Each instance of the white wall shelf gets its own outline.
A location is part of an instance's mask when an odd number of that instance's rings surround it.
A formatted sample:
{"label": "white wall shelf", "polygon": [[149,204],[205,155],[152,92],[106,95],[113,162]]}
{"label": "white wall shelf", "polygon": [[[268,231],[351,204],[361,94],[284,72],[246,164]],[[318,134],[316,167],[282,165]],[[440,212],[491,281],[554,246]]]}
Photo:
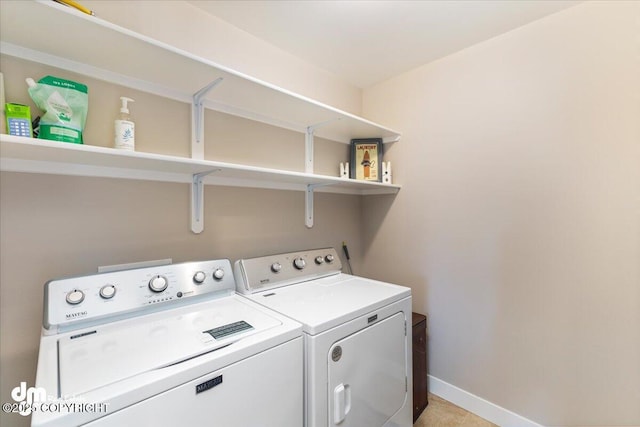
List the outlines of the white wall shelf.
{"label": "white wall shelf", "polygon": [[41,2],[17,1],[3,2],[0,17],[0,53],[42,63],[184,102],[191,103],[194,94],[218,78],[224,78],[221,83],[202,100],[205,107],[300,132],[305,133],[308,127],[323,124],[315,130],[315,136],[345,143],[354,138],[381,137],[386,143],[400,140],[400,133],[367,120],[238,72],[201,57],[52,1]]}
{"label": "white wall shelf", "polygon": [[194,175],[205,173],[203,180],[204,185],[217,185],[273,189],[307,191],[307,186],[312,185],[317,191],[361,195],[384,194],[396,194],[401,186],[320,175],[221,162],[187,158],[142,152],[135,152],[95,146],[67,143],[6,135],[0,135],[0,170],[5,171],[99,177],[135,179],[168,182],[192,183]]}
{"label": "white wall shelf", "polygon": [[[345,143],[355,138],[381,137],[385,143],[398,141],[401,134],[388,128],[233,70],[188,52],[52,1],[2,2],[0,17],[0,53],[44,64],[168,98],[192,104],[192,155],[191,159],[148,153],[119,151],[102,147],[61,143],[2,135],[1,170],[24,172],[139,179],[192,183],[192,230],[196,233],[203,231],[203,186],[208,184],[306,191],[306,226],[313,226],[313,192],[320,191],[354,194],[393,194],[399,190],[399,186],[329,177],[313,174],[313,152],[314,136]],[[204,160],[203,107],[302,133],[305,146],[304,173]]]}

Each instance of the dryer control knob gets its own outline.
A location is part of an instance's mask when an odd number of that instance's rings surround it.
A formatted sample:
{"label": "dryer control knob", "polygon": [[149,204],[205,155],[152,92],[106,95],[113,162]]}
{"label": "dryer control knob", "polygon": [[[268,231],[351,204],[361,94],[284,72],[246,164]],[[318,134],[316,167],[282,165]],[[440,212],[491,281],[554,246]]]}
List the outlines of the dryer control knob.
{"label": "dryer control knob", "polygon": [[332,263],[334,260],[334,256],[335,255],[329,254],[325,256],[325,259],[327,263]]}
{"label": "dryer control knob", "polygon": [[67,293],[66,298],[67,303],[74,305],[81,303],[84,299],[85,298],[85,294],[81,290],[75,289]]}
{"label": "dryer control knob", "polygon": [[149,289],[154,292],[158,293],[164,291],[168,286],[168,280],[163,276],[157,275],[152,278],[149,282]]}
{"label": "dryer control knob", "polygon": [[322,256],[319,256],[315,257],[315,263],[319,265],[323,264],[324,262],[324,258]]}
{"label": "dryer control knob", "polygon": [[293,262],[294,266],[296,269],[300,270],[304,269],[306,265],[306,261],[303,258],[299,257],[293,260],[295,261]]}
{"label": "dryer control knob", "polygon": [[281,271],[282,267],[282,265],[278,262],[276,262],[271,265],[271,271],[275,273],[277,273]]}
{"label": "dryer control knob", "polygon": [[113,298],[116,292],[116,287],[113,285],[106,285],[101,288],[99,292],[100,296],[104,299],[109,299]]}
{"label": "dryer control knob", "polygon": [[206,277],[206,275],[203,271],[199,271],[195,273],[193,277],[193,281],[197,284],[202,284],[204,281]]}
{"label": "dryer control knob", "polygon": [[224,270],[220,268],[217,268],[213,273],[213,277],[217,280],[221,280],[224,276]]}

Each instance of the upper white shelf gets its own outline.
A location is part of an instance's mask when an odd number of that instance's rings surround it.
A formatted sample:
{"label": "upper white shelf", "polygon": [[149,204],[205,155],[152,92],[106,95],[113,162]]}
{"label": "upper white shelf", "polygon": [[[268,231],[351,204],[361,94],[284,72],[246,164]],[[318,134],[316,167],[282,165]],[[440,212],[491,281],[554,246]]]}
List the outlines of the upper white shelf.
{"label": "upper white shelf", "polygon": [[396,194],[401,186],[320,175],[280,170],[221,162],[202,160],[140,152],[133,152],[109,148],[20,137],[1,134],[0,139],[0,170],[5,171],[135,179],[170,182],[192,183],[194,174],[209,173],[203,180],[205,184],[306,191],[309,185],[316,187],[316,191],[338,193],[365,195],[376,194]]}
{"label": "upper white shelf", "polygon": [[205,107],[300,132],[306,132],[308,126],[322,125],[315,130],[315,136],[345,143],[354,138],[382,138],[385,143],[399,140],[400,133],[359,117],[235,71],[193,54],[51,1],[42,2],[20,1],[2,1],[0,17],[0,53],[31,60],[166,97],[190,103],[195,92],[221,76],[225,80],[206,96]]}

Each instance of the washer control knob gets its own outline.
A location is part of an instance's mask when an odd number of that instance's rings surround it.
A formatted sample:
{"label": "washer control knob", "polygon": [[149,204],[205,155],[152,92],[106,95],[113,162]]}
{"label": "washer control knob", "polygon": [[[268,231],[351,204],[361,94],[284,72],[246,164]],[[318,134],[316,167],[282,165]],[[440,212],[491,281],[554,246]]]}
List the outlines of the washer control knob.
{"label": "washer control knob", "polygon": [[202,284],[204,281],[206,277],[206,274],[202,271],[198,271],[194,274],[193,279],[193,281],[197,284]]}
{"label": "washer control knob", "polygon": [[324,258],[322,256],[319,256],[315,257],[315,263],[318,265],[320,265],[324,263]]}
{"label": "washer control knob", "polygon": [[335,258],[334,259],[334,255],[330,254],[329,254],[325,256],[325,259],[327,263],[331,263],[333,262]]}
{"label": "washer control knob", "polygon": [[163,276],[157,275],[152,278],[149,282],[149,289],[154,292],[158,293],[164,291],[168,286],[168,280]]}
{"label": "washer control knob", "polygon": [[113,285],[106,285],[101,288],[99,292],[100,296],[104,299],[109,299],[113,298],[116,292],[116,287]]}
{"label": "washer control knob", "polygon": [[223,269],[219,268],[217,268],[213,273],[213,277],[217,280],[221,280],[224,276],[225,274]]}
{"label": "washer control knob", "polygon": [[282,265],[278,262],[274,262],[271,266],[271,271],[275,273],[277,273],[281,271],[282,267]]}
{"label": "washer control knob", "polygon": [[67,293],[66,298],[67,303],[74,305],[81,303],[84,299],[85,298],[85,294],[81,290],[75,289]]}
{"label": "washer control knob", "polygon": [[306,265],[306,261],[301,257],[295,258],[293,263],[295,268],[299,270],[300,270],[304,269]]}

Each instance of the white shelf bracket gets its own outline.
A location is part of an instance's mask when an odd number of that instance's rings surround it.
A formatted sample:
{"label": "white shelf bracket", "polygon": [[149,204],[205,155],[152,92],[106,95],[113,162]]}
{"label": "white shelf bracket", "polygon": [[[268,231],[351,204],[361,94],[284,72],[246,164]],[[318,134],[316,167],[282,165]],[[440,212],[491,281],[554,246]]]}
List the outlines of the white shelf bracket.
{"label": "white shelf bracket", "polygon": [[220,77],[198,91],[193,95],[192,106],[192,135],[191,158],[200,160],[204,159],[204,110],[203,99],[209,91],[219,84],[224,79]]}
{"label": "white shelf bracket", "polygon": [[315,130],[319,128],[335,121],[341,120],[340,116],[326,121],[309,126],[306,128],[305,139],[305,172],[310,174],[314,174],[314,134]]}
{"label": "white shelf bracket", "polygon": [[307,184],[306,188],[305,199],[305,224],[307,228],[312,228],[314,224],[314,189],[320,187],[332,185],[328,183],[326,184]]}
{"label": "white shelf bracket", "polygon": [[191,192],[191,229],[193,233],[200,234],[204,229],[204,191],[203,178],[210,174],[222,170],[220,169],[213,170],[192,175]]}
{"label": "white shelf bracket", "polygon": [[310,126],[306,128],[305,141],[305,172],[311,174],[313,173],[314,169],[314,161],[313,157],[314,151],[314,127]]}

